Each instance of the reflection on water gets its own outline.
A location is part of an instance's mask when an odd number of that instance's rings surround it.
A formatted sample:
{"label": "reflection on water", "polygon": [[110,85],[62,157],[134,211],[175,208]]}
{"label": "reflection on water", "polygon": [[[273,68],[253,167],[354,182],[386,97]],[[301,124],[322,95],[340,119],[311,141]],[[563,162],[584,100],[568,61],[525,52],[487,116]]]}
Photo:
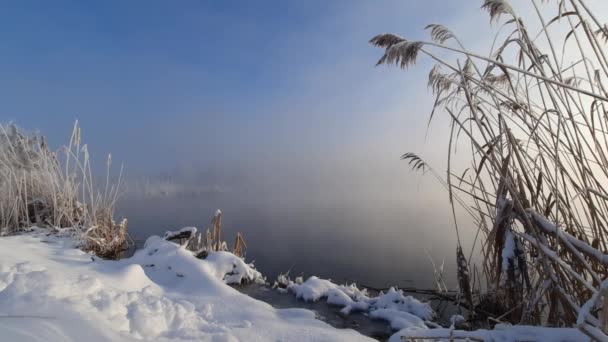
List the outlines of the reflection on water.
{"label": "reflection on water", "polygon": [[195,226],[202,230],[208,227],[211,217],[218,207],[223,211],[223,238],[231,245],[237,231],[243,233],[247,242],[247,261],[254,261],[257,268],[271,280],[279,273],[289,271],[292,276],[302,275],[306,276],[315,275],[339,282],[356,282],[362,285],[381,287],[396,285],[404,287],[433,287],[433,270],[425,249],[437,260],[446,259],[446,279],[454,279],[451,264],[454,253],[454,243],[450,240],[442,239],[442,234],[450,229],[449,224],[433,217],[419,208],[409,209],[390,202],[378,203],[335,201],[331,205],[326,202],[310,200],[293,200],[293,195],[284,198],[256,193],[241,192],[237,195],[219,191],[202,193],[191,193],[187,196],[127,196],[121,200],[118,215],[129,218],[129,232],[138,244],[142,244],[148,236],[185,226]]}

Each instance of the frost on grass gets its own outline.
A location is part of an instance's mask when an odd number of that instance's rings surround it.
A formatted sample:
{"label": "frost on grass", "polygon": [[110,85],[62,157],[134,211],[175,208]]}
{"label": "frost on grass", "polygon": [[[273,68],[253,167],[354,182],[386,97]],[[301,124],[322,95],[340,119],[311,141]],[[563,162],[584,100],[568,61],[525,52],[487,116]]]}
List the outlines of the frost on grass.
{"label": "frost on grass", "polygon": [[114,261],[99,259],[76,248],[74,240],[48,235],[46,230],[36,230],[27,234],[0,238],[0,317],[0,340],[13,341],[152,341],[364,341],[371,340],[351,330],[338,330],[316,319],[312,311],[300,309],[277,310],[266,304],[240,293],[226,284],[247,279],[258,279],[262,276],[241,259],[227,252],[211,252],[206,260],[197,259],[187,248],[158,237],[150,237],[143,248],[130,258]]}
{"label": "frost on grass", "polygon": [[110,179],[111,155],[107,160],[107,171],[104,184],[98,188],[91,169],[91,160],[87,145],[81,142],[81,131],[76,121],[69,143],[53,151],[47,144],[44,136],[28,133],[11,124],[0,124],[0,195],[0,235],[9,234],[26,229],[34,225],[56,231],[66,229],[81,240],[83,249],[108,258],[116,258],[123,250],[128,242],[126,220],[114,222],[114,210],[120,189],[121,177],[113,185]]}

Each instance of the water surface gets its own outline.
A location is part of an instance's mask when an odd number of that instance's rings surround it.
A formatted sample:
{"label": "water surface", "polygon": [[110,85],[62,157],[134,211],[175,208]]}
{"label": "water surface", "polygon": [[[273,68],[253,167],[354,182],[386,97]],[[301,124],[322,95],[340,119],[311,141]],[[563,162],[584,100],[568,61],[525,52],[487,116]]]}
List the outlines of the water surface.
{"label": "water surface", "polygon": [[438,261],[446,258],[446,275],[449,281],[454,270],[449,267],[455,248],[451,239],[441,239],[442,231],[451,232],[449,224],[445,218],[427,219],[434,216],[418,208],[414,210],[402,207],[400,203],[388,201],[356,201],[350,200],[326,202],[307,199],[294,200],[294,195],[290,194],[284,198],[268,196],[260,193],[244,193],[236,196],[231,193],[209,191],[176,196],[166,195],[125,196],[119,206],[118,215],[128,217],[130,234],[138,244],[142,244],[148,236],[187,226],[195,226],[200,229],[207,228],[216,209],[222,209],[223,237],[231,247],[237,231],[244,234],[247,244],[247,260],[254,262],[257,268],[272,281],[278,274],[289,271],[292,276],[302,275],[306,276],[315,275],[338,283],[351,282],[374,287],[433,287],[433,269],[429,260],[429,254]]}

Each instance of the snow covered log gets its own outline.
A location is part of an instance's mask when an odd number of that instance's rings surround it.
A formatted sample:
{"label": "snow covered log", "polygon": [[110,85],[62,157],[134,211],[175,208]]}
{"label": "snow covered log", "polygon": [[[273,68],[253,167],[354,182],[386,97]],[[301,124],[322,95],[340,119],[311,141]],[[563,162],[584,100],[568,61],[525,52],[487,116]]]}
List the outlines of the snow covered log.
{"label": "snow covered log", "polygon": [[177,243],[180,245],[187,245],[191,239],[195,237],[197,232],[197,227],[186,227],[176,231],[169,231],[165,232],[164,237],[165,240]]}

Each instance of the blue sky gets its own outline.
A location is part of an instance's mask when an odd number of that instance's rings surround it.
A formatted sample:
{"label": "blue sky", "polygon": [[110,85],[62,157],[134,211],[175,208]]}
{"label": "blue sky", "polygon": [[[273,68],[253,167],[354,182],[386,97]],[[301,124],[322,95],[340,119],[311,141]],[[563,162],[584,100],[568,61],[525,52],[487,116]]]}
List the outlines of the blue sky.
{"label": "blue sky", "polygon": [[[298,154],[314,158],[331,158],[349,148],[372,148],[382,141],[398,142],[401,135],[394,125],[407,123],[404,118],[423,121],[428,105],[419,112],[406,111],[397,123],[391,115],[413,93],[424,93],[425,82],[418,77],[417,84],[408,84],[414,77],[390,68],[373,68],[381,52],[366,43],[376,33],[391,31],[421,36],[425,23],[450,20],[459,10],[452,1],[388,1],[378,5],[368,1],[266,1],[260,2],[214,1],[123,1],[84,2],[80,1],[12,1],[0,5],[0,119],[13,121],[28,130],[39,130],[57,145],[67,140],[73,120],[79,119],[87,142],[97,156],[111,152],[131,170],[147,172],[167,165],[238,159],[246,155],[263,157]],[[410,72],[420,76],[425,70]],[[391,151],[391,158],[399,157]]]}

